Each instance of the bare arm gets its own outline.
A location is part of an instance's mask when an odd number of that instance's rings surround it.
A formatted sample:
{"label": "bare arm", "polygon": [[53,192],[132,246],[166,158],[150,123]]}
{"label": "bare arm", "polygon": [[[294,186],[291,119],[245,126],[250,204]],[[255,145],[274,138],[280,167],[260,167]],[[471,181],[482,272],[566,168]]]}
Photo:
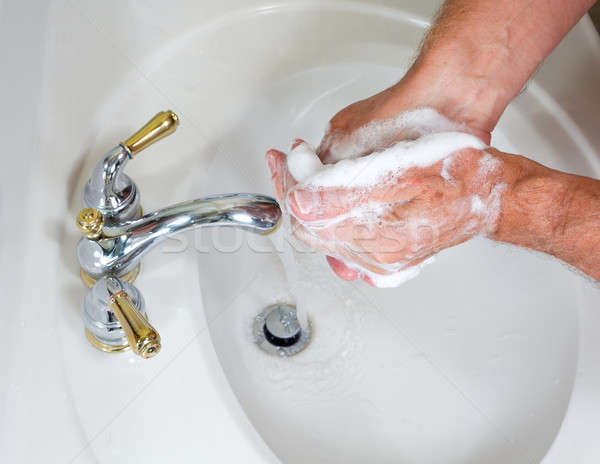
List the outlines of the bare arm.
{"label": "bare arm", "polygon": [[[432,81],[443,93],[455,88],[457,94],[464,95],[463,104],[445,109],[450,118],[473,125],[485,132],[492,130],[506,107],[517,94],[539,65],[583,15],[594,4],[594,0],[448,0],[441,10],[438,20],[425,39],[422,51],[414,67],[414,72],[425,76],[433,74],[443,66],[443,76]],[[549,253],[576,267],[594,278],[600,281],[600,181],[555,171],[523,157],[503,155],[504,162],[518,168],[518,175],[503,197],[502,210],[497,231],[491,238]]]}
{"label": "bare arm", "polygon": [[600,181],[586,177],[568,174],[548,168],[522,156],[503,154],[495,150],[490,150],[502,159],[507,170],[511,171],[508,187],[503,197],[501,213],[496,231],[489,237],[495,240],[510,243],[548,253],[577,268],[600,282]]}
{"label": "bare arm", "polygon": [[[600,281],[600,181],[559,172],[521,156],[503,153],[490,148],[483,150],[465,150],[453,154],[447,167],[444,160],[430,166],[410,169],[383,186],[359,194],[348,187],[316,191],[295,182],[289,173],[285,154],[274,150],[266,154],[277,194],[297,221],[296,236],[327,254],[330,265],[340,277],[348,280],[360,278],[376,285],[372,278],[417,266],[439,251],[467,240],[476,234],[551,254]],[[538,66],[595,1],[591,0],[447,0],[436,22],[427,35],[418,58],[400,82],[376,95],[348,106],[334,116],[317,152],[323,162],[329,163],[378,151],[409,136],[402,131],[391,134],[381,132],[384,140],[371,140],[362,145],[358,130],[369,123],[394,118],[406,110],[430,106],[449,119],[462,124],[464,129],[489,144],[490,134],[507,105],[515,97]],[[380,203],[393,206],[372,224],[367,238],[351,219],[334,220],[335,227],[323,227],[321,219],[344,219],[343,213]],[[428,234],[397,226],[421,221],[429,224]],[[494,170],[484,169],[482,162],[488,156],[494,157]],[[468,206],[475,199],[484,201],[484,210]]]}
{"label": "bare arm", "polygon": [[436,22],[427,35],[413,71],[421,76],[432,76],[427,79],[437,92],[445,93],[452,92],[461,103],[447,109],[447,116],[457,121],[476,124],[482,131],[490,132],[509,103],[518,93],[539,65],[552,51],[567,33],[595,2],[595,0],[449,0],[443,6]]}
{"label": "bare arm", "polygon": [[490,134],[507,105],[516,96],[539,65],[567,33],[594,3],[594,0],[446,0],[434,25],[425,37],[422,48],[414,64],[399,83],[375,95],[346,107],[332,118],[329,132],[325,136],[319,148],[320,157],[327,162],[337,161],[340,146],[357,129],[373,121],[391,118],[404,110],[425,106],[434,108],[451,120],[464,124],[470,132],[489,143]]}
{"label": "bare arm", "polygon": [[[378,287],[377,275],[388,275],[417,266],[441,250],[468,240],[475,235],[482,234],[493,240],[510,243],[550,254],[581,270],[595,279],[600,281],[600,181],[553,170],[522,156],[504,153],[492,148],[481,150],[467,149],[451,154],[449,164],[445,159],[429,166],[409,169],[397,177],[390,171],[390,178],[370,188],[345,186],[314,189],[310,185],[297,183],[288,170],[286,155],[275,150],[268,151],[267,158],[278,199],[290,208],[294,233],[298,238],[328,255],[330,265],[339,276],[346,279],[362,278]],[[374,219],[376,207],[366,217],[355,213],[375,205],[385,205],[385,211]],[[303,141],[296,141],[291,151],[303,146]],[[474,209],[475,200],[481,206]]]}

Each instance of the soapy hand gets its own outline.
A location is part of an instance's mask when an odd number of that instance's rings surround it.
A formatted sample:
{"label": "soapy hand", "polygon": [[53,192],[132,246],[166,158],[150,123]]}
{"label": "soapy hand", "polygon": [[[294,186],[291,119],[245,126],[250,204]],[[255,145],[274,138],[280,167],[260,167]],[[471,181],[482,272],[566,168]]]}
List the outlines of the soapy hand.
{"label": "soapy hand", "polygon": [[[415,139],[434,130],[439,120],[438,112],[458,123],[456,127],[446,129],[457,129],[475,136],[487,144],[490,140],[490,133],[495,123],[495,116],[488,111],[481,93],[473,96],[465,79],[435,73],[431,73],[417,61],[400,82],[389,88],[366,99],[354,103],[341,110],[331,120],[327,130],[317,150],[318,157],[325,163],[334,163],[340,160],[358,157],[386,149],[398,141]],[[340,260],[328,255],[328,261],[334,271],[341,277],[347,279],[355,279],[364,274],[346,265]],[[427,114],[414,116],[416,107],[425,107],[436,108]]]}
{"label": "soapy hand", "polygon": [[418,60],[402,79],[396,84],[375,95],[351,104],[334,115],[316,152],[324,163],[333,163],[341,159],[362,156],[385,148],[398,141],[414,138],[415,134],[408,123],[399,128],[394,122],[399,114],[419,108],[432,108],[445,117],[459,124],[462,131],[474,135],[486,143],[490,143],[490,133],[495,124],[494,116],[488,113],[480,98],[475,98],[467,104],[471,91],[464,88],[465,84],[457,77],[453,80],[438,82],[439,74],[421,70]]}
{"label": "soapy hand", "polygon": [[[328,255],[329,264],[340,277],[347,279],[360,278],[377,286],[396,285],[417,273],[420,266],[438,251],[464,241],[477,234],[485,234],[495,240],[538,250],[555,256],[599,280],[600,266],[597,211],[600,181],[558,172],[522,157],[471,144],[456,146],[440,156],[417,156],[404,141],[431,142],[428,137],[439,132],[439,127],[429,127],[425,120],[397,119],[398,115],[415,108],[430,107],[461,127],[446,131],[466,133],[489,145],[491,132],[508,104],[519,92],[533,72],[595,0],[551,2],[541,10],[525,0],[517,2],[486,0],[447,0],[425,39],[418,57],[401,81],[383,92],[349,106],[335,115],[316,153],[302,141],[295,143],[289,156],[272,149],[266,155],[279,201],[288,209],[297,236]],[[343,160],[377,158],[377,172],[367,165],[347,166]],[[393,148],[395,143],[405,144],[398,152],[410,155],[413,164],[402,161],[402,156],[379,156]],[[361,169],[368,171],[369,182],[360,185]],[[331,170],[320,163],[336,163]]]}
{"label": "soapy hand", "polygon": [[417,274],[422,266],[430,261],[435,253],[463,242],[478,234],[491,234],[496,226],[504,184],[500,153],[488,147],[476,137],[456,130],[456,126],[429,108],[405,113],[383,124],[399,128],[413,140],[396,142],[386,149],[355,159],[346,159],[333,164],[323,165],[310,145],[300,140],[294,142],[289,157],[277,150],[267,151],[267,160],[278,199],[291,216],[295,236],[312,247],[328,255],[329,264],[338,275],[347,280],[360,278],[377,287],[396,286]]}

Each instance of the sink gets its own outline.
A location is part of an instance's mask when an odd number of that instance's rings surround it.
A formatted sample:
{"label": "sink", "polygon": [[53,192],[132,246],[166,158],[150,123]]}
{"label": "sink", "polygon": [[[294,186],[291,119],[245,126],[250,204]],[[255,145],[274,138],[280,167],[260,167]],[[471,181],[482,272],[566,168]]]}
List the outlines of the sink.
{"label": "sink", "polygon": [[[283,462],[353,462],[528,463],[541,461],[555,441],[569,405],[577,370],[582,279],[560,263],[545,256],[479,239],[446,251],[418,278],[394,290],[374,289],[361,282],[347,283],[336,278],[321,256],[309,253],[296,254],[303,277],[303,301],[313,323],[314,335],[309,348],[293,358],[268,356],[251,343],[252,320],[264,307],[279,301],[294,302],[281,260],[281,241],[208,231],[196,236],[203,249],[198,257],[201,286],[212,340],[225,372],[242,407],[267,444]],[[335,58],[322,62],[320,53],[304,54],[306,44],[289,45],[292,56],[302,56],[303,68],[277,73],[254,99],[238,109],[240,117],[218,145],[218,154],[208,172],[208,189],[272,191],[263,164],[263,151],[269,147],[288,148],[293,135],[317,143],[330,116],[342,107],[392,84],[404,73],[423,26],[409,16],[390,16],[387,10],[347,8],[318,8],[296,12],[295,19],[310,25],[319,21],[330,25],[310,34],[310,41],[324,43],[325,54],[337,36],[344,45],[335,50]],[[493,144],[506,152],[530,154],[538,161],[563,170],[596,173],[597,161],[584,143],[576,148],[583,138],[540,82],[544,69],[505,114],[493,136]],[[277,27],[286,21],[283,12],[254,19],[261,30],[273,31],[270,42],[280,42]],[[363,30],[371,31],[369,41],[360,35]]]}
{"label": "sink", "polygon": [[[283,462],[361,462],[520,463],[539,462],[555,439],[567,410],[576,372],[578,356],[578,296],[581,279],[560,263],[543,256],[479,239],[444,252],[421,276],[396,289],[375,289],[362,282],[342,282],[329,269],[322,255],[300,250],[296,255],[301,275],[302,300],[313,324],[314,335],[307,349],[294,357],[272,357],[253,346],[250,329],[254,318],[264,307],[279,301],[294,302],[282,263],[282,235],[275,240],[243,236],[238,232],[205,231],[197,235],[200,280],[211,337],[224,370],[242,407],[265,441]],[[350,52],[336,63],[319,65],[285,76],[278,76],[245,112],[218,147],[219,152],[208,171],[208,189],[272,191],[263,164],[263,150],[275,141],[286,148],[292,134],[317,142],[328,119],[338,108],[387,86],[402,74],[403,68],[365,63]],[[494,145],[513,153],[533,153],[539,162],[569,170],[576,168],[548,143],[546,129],[536,127],[537,114],[545,114],[549,96],[533,82],[506,113],[494,136]],[[343,24],[348,25],[359,12],[349,10]],[[591,171],[594,166],[583,157],[577,161]],[[263,127],[288,137],[281,141]],[[375,16],[369,29],[382,29]],[[403,56],[399,47],[394,56]]]}
{"label": "sink", "polygon": [[[459,463],[598,462],[600,451],[594,432],[600,425],[600,314],[600,292],[594,284],[547,256],[478,239],[446,251],[417,278],[396,289],[374,289],[361,282],[343,282],[335,277],[320,255],[300,249],[296,252],[302,297],[312,323],[312,341],[300,354],[284,358],[267,355],[252,342],[253,318],[273,302],[295,302],[281,262],[282,232],[272,238],[214,229],[176,237],[145,257],[137,285],[144,295],[151,323],[161,332],[163,351],[150,361],[98,352],[86,341],[79,313],[85,290],[81,285],[74,251],[78,235],[74,225],[83,185],[98,158],[161,109],[172,108],[182,119],[177,133],[134,159],[126,168],[140,189],[144,211],[208,194],[248,191],[273,194],[263,156],[267,148],[287,149],[296,136],[317,144],[330,117],[343,106],[398,81],[407,68],[438,2],[377,0],[183,2],[179,4],[78,1],[47,3],[34,19],[20,2],[7,0],[0,13],[5,45],[27,20],[33,31],[14,50],[6,45],[0,48],[6,66],[20,69],[26,56],[27,72],[6,76],[0,94],[17,116],[2,127],[7,169],[0,173],[1,287],[7,310],[0,315],[6,333],[1,360],[7,374],[1,379],[0,454],[5,462],[34,462],[51,456],[55,462],[188,462]],[[592,24],[585,18],[561,44],[503,116],[491,142],[500,149],[529,156],[553,168],[600,177],[597,82],[600,78],[600,46]]]}

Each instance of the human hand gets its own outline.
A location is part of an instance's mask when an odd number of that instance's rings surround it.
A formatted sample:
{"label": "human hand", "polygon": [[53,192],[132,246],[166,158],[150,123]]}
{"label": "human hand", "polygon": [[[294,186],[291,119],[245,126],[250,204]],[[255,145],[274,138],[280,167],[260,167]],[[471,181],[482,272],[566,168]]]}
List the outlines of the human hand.
{"label": "human hand", "polygon": [[[490,107],[495,98],[493,89],[489,88],[489,93],[479,87],[479,83],[463,76],[458,71],[441,73],[417,60],[402,80],[393,86],[371,97],[352,104],[338,112],[331,120],[327,130],[317,150],[318,157],[325,163],[334,163],[342,159],[354,158],[385,149],[399,141],[415,139],[432,131],[437,122],[436,118],[419,122],[403,120],[406,111],[422,107],[432,108],[450,120],[456,122],[461,131],[472,134],[488,144],[490,140],[490,133],[496,122],[497,116]],[[342,278],[355,279],[359,274],[356,270],[350,269],[339,260],[329,256],[328,261],[334,271]]]}
{"label": "human hand", "polygon": [[[418,58],[404,78],[397,84],[374,96],[351,105],[335,115],[316,153],[325,164],[365,155],[388,148],[397,141],[417,139],[427,133],[427,127],[415,128],[408,124],[398,127],[396,116],[408,110],[425,107],[433,108],[450,120],[460,124],[460,131],[474,135],[486,144],[490,144],[490,133],[509,102],[516,96],[538,65],[594,1],[578,0],[564,4],[556,1],[541,13],[527,2],[504,2],[472,0],[447,0],[424,42]],[[595,211],[599,182],[553,171],[525,158],[486,149],[499,162],[491,172],[474,175],[474,159],[482,160],[487,155],[480,149],[472,147],[464,153],[460,149],[452,158],[458,159],[452,183],[444,176],[444,161],[405,171],[384,187],[358,191],[344,186],[332,189],[308,189],[316,205],[342,225],[352,224],[351,216],[342,217],[343,211],[352,212],[362,200],[367,207],[374,198],[389,207],[388,211],[368,211],[377,220],[369,230],[377,236],[388,219],[398,217],[433,218],[436,225],[430,247],[422,245],[420,235],[412,253],[407,246],[392,248],[400,262],[391,257],[364,263],[364,269],[410,269],[409,264],[419,264],[429,254],[466,239],[476,233],[486,233],[492,238],[553,254],[596,278],[600,275],[599,261],[589,245],[583,246],[578,231],[584,227],[575,220],[582,214],[574,214],[572,204],[577,204],[577,210]],[[267,157],[279,199],[288,204],[291,215],[297,214],[297,235],[308,231],[319,243],[321,250],[328,231],[333,241],[327,246],[350,264],[354,258],[360,263],[359,255],[348,250],[348,240],[341,242],[343,250],[336,246],[337,235],[318,221],[305,219],[290,191],[296,189],[300,196],[304,188],[290,175],[284,153],[270,150]],[[352,279],[362,276],[368,281],[373,281],[364,272],[337,259],[328,257],[331,266],[341,277]],[[488,215],[484,222],[473,206],[468,214],[465,199],[470,196],[483,202]],[[492,211],[499,215],[500,209],[491,206],[502,203],[502,215],[494,221]],[[454,223],[452,215],[461,212]],[[364,246],[366,251],[380,248]],[[402,196],[412,188],[413,194]],[[570,228],[566,226],[574,223],[579,226]]]}
{"label": "human hand", "polygon": [[441,73],[436,69],[422,65],[417,61],[402,79],[396,84],[377,94],[349,105],[340,111],[330,120],[328,128],[317,150],[318,155],[324,163],[333,163],[342,159],[357,157],[387,148],[397,141],[416,138],[414,125],[403,123],[397,119],[407,111],[419,108],[431,108],[459,126],[461,131],[474,135],[487,144],[490,142],[490,134],[496,122],[496,115],[490,108],[490,101],[496,97],[487,94],[478,84],[456,72]]}
{"label": "human hand", "polygon": [[[487,147],[475,137],[455,132],[443,134],[427,135],[412,142],[401,142],[390,150],[326,166],[315,174],[298,180],[293,176],[295,157],[311,157],[311,147],[299,139],[293,144],[290,159],[282,152],[274,150],[267,151],[267,160],[278,199],[291,215],[293,232],[297,238],[327,255],[330,266],[342,278],[348,280],[360,278],[375,286],[395,286],[417,274],[420,266],[441,250],[461,243],[478,234],[492,234],[497,226],[502,194],[510,175],[504,166],[502,153]],[[313,151],[313,166],[319,162]],[[395,154],[396,158],[395,164],[388,163]],[[368,177],[366,184],[358,176]],[[335,178],[343,180],[336,186]],[[385,171],[384,166],[396,166]],[[357,179],[349,177],[353,171]],[[403,162],[412,157],[412,162]]]}

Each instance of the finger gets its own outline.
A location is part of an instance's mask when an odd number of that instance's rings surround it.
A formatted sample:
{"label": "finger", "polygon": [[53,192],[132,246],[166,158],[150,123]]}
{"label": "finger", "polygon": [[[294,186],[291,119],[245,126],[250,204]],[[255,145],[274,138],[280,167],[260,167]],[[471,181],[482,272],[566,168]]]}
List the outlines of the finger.
{"label": "finger", "polygon": [[327,240],[325,240],[312,230],[306,227],[292,216],[290,222],[291,232],[293,236],[310,247],[312,249],[323,253],[327,255],[331,255],[334,254],[339,256],[336,244]]}
{"label": "finger", "polygon": [[303,143],[307,143],[302,139],[298,138],[296,138],[294,142],[293,142],[291,146],[291,150],[293,150],[297,147]]}
{"label": "finger", "polygon": [[307,228],[292,217],[291,219],[292,232],[295,237],[313,249],[335,258],[346,263],[355,263],[359,268],[363,268],[374,273],[386,273],[389,272],[382,268],[371,260],[368,255],[361,251],[359,243],[352,244],[342,241],[331,239],[330,231]]}
{"label": "finger", "polygon": [[283,152],[273,149],[267,151],[266,156],[266,160],[271,176],[275,192],[277,199],[281,205],[285,205],[285,199],[287,191],[296,185],[297,183],[290,173],[287,167],[287,157]]}
{"label": "finger", "polygon": [[364,188],[346,188],[342,187],[318,189],[306,188],[300,184],[288,193],[287,202],[291,213],[303,222],[321,221],[335,218],[341,215],[347,214],[358,207],[368,212],[368,204],[372,204],[375,209],[382,204],[397,203],[403,203],[411,200],[420,194],[426,186],[422,177],[412,177],[410,178],[395,179],[391,182],[365,190]]}
{"label": "finger", "polygon": [[[272,179],[277,199],[281,203],[285,203],[285,195],[288,190],[296,185],[297,181],[293,177],[290,172],[287,163],[287,154],[275,149],[271,149],[266,152],[266,160]],[[291,150],[293,150],[302,144],[307,142],[301,139],[295,139],[291,146]]]}
{"label": "finger", "polygon": [[[420,269],[417,269],[415,273],[411,272],[415,267],[419,267],[426,261],[430,259],[435,255],[432,253],[427,255],[413,260],[408,263],[400,269],[400,270],[388,273],[388,276],[393,277],[398,274],[409,273],[413,275],[401,276],[401,277],[394,286],[400,285],[404,282],[413,278],[420,273]],[[374,287],[380,287],[373,279],[371,275],[363,273],[360,277],[365,282]],[[380,285],[384,287],[389,287],[389,285]]]}
{"label": "finger", "polygon": [[[345,252],[343,256],[369,270],[376,272],[381,271],[394,272],[399,269],[398,264],[403,265],[414,260],[425,258],[445,247],[447,240],[449,245],[454,237],[448,237],[447,233],[453,233],[453,227],[439,229],[436,225],[432,225],[428,219],[417,216],[411,202],[411,206],[403,205],[396,208],[397,211],[378,218],[374,218],[373,222],[356,222],[364,220],[351,217],[325,227],[318,228],[312,227],[308,224],[298,224],[308,230],[312,237],[324,244],[330,244],[328,248],[331,252],[336,252],[338,256]],[[414,213],[408,220],[404,220],[404,213]],[[420,205],[414,205],[416,209]]]}
{"label": "finger", "polygon": [[396,142],[401,140],[412,139],[418,137],[413,131],[401,130],[391,130],[392,125],[388,131],[382,130],[386,126],[381,126],[374,137],[371,133],[369,137],[365,132],[367,128],[363,126],[353,132],[349,133],[339,130],[333,130],[327,133],[323,138],[317,150],[317,154],[324,164],[332,164],[342,159],[349,159],[356,158],[368,155],[376,151],[381,151],[388,148]]}
{"label": "finger", "polygon": [[[334,163],[343,157],[341,146],[344,142],[345,136],[344,132],[333,130],[335,131],[329,131],[325,134],[316,151],[317,154],[324,164],[330,164]],[[356,158],[361,155],[361,153],[355,153]]]}
{"label": "finger", "polygon": [[356,270],[349,267],[344,264],[344,262],[338,259],[331,256],[326,256],[326,260],[331,268],[336,274],[340,278],[347,281],[355,280],[360,277],[360,273]]}
{"label": "finger", "polygon": [[334,163],[342,159],[356,158],[368,155],[372,153],[384,150],[398,142],[417,139],[429,131],[427,128],[418,126],[412,127],[401,127],[394,124],[387,124],[383,123],[375,127],[369,124],[360,127],[351,132],[338,129],[329,130],[323,138],[317,150],[317,154],[325,164],[329,164]]}

